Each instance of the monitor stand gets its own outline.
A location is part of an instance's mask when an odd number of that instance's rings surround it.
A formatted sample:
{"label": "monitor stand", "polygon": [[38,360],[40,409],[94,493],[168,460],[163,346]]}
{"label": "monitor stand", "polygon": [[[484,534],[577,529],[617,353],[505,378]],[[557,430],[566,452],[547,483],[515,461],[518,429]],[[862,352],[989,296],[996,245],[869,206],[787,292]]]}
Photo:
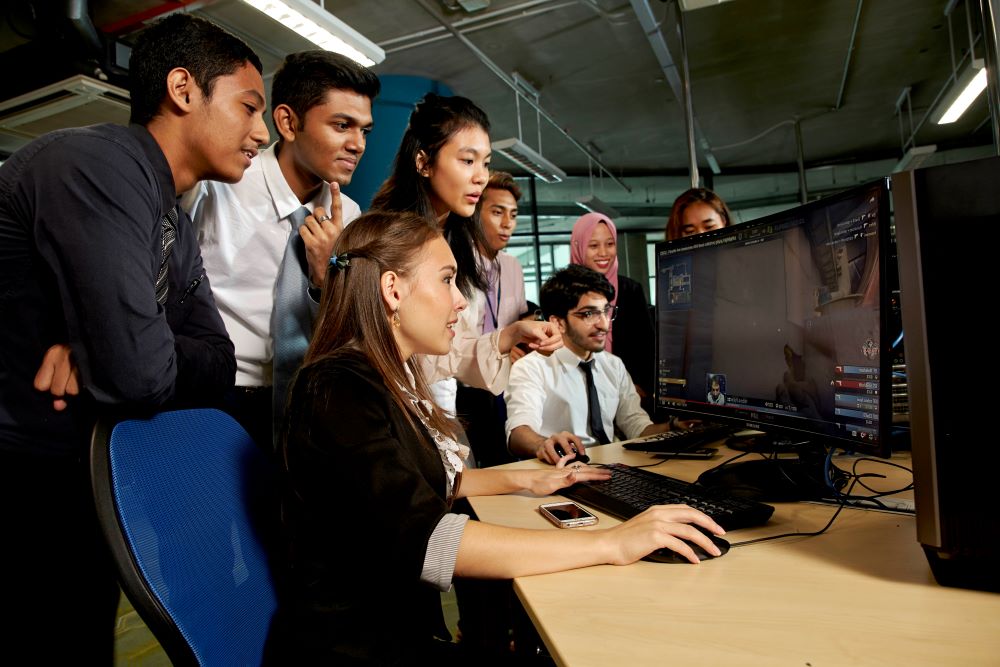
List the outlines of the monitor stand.
{"label": "monitor stand", "polygon": [[[737,462],[722,465],[704,472],[696,481],[707,490],[719,492],[724,495],[740,497],[765,502],[790,502],[808,500],[820,500],[834,497],[836,493],[827,486],[824,478],[825,452],[823,447],[810,441],[795,440],[789,445],[781,445],[783,439],[779,437],[757,443],[786,447],[780,450],[769,450],[784,453],[796,453],[795,457],[777,457]],[[841,490],[847,483],[848,474],[833,465],[834,486]],[[770,453],[754,449],[754,453]]]}

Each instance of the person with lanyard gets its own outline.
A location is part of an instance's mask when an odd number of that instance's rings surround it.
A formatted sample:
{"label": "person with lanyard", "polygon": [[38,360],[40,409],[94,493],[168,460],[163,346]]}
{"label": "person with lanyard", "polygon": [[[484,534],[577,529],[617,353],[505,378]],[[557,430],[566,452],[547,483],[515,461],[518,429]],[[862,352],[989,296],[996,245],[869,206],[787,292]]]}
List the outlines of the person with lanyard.
{"label": "person with lanyard", "polygon": [[460,498],[511,493],[545,496],[577,482],[607,480],[612,473],[561,458],[554,468],[530,470],[470,469],[463,464],[467,449],[456,441],[455,422],[433,404],[417,355],[445,357],[456,339],[455,327],[467,303],[456,285],[457,262],[440,230],[415,213],[371,212],[354,221],[339,238],[326,283],[317,330],[300,371],[290,388],[289,415],[281,442],[284,536],[287,556],[279,573],[278,607],[265,650],[265,664],[465,665],[487,663],[463,643],[447,642],[439,593],[449,588],[454,578],[507,579],[602,564],[625,565],[663,546],[698,562],[686,539],[715,554],[719,551],[696,525],[721,536],[723,530],[705,514],[686,506],[656,506],[620,526],[595,531],[525,530],[481,523],[455,511],[454,504]]}
{"label": "person with lanyard", "polygon": [[543,314],[561,330],[564,346],[551,355],[529,354],[514,364],[505,396],[508,412],[506,430],[510,452],[519,457],[534,457],[555,465],[567,455],[584,457],[588,445],[609,444],[615,437],[616,428],[630,439],[662,432],[681,423],[654,424],[643,409],[633,383],[621,359],[606,350],[606,339],[619,307],[612,305],[615,290],[602,274],[582,266],[572,264],[551,276],[541,288],[540,301]]}
{"label": "person with lanyard", "polygon": [[[477,245],[478,262],[486,279],[487,287],[484,291],[476,291],[469,303],[469,317],[477,323],[480,334],[486,334],[512,324],[527,307],[524,289],[523,269],[517,259],[503,250],[508,244],[517,224],[517,207],[521,192],[513,177],[507,172],[493,172],[483,193],[479,216],[483,237]],[[504,430],[506,408],[502,398],[484,390],[459,384],[456,403],[457,416],[466,424],[466,433],[477,465],[483,467],[506,463],[512,460],[507,451]],[[511,349],[512,361],[524,355],[523,349],[516,346]]]}
{"label": "person with lanyard", "polygon": [[32,655],[49,664],[113,665],[115,618],[119,595],[115,568],[98,523],[90,482],[88,449],[96,420],[172,408],[215,405],[232,385],[236,367],[233,349],[206,278],[194,231],[176,199],[203,178],[238,182],[268,135],[263,116],[265,101],[260,59],[246,44],[209,21],[178,12],[149,25],[134,41],[130,63],[131,125],[107,124],[53,131],[29,143],[0,165],[0,470],[0,522],[4,538],[0,566],[6,580],[0,608],[4,618],[4,651],[7,656]]}
{"label": "person with lanyard", "polygon": [[[478,206],[489,181],[489,165],[492,152],[489,135],[489,121],[485,113],[469,99],[460,96],[442,97],[429,92],[414,108],[388,178],[373,198],[371,210],[416,212],[441,230],[458,262],[457,286],[467,300],[474,300],[476,292],[485,292],[487,286],[483,268],[477,260],[477,247],[485,247],[482,229],[475,219]],[[562,345],[557,329],[548,322],[515,321],[483,334],[471,313],[464,309],[456,327],[456,341],[447,354],[421,358],[427,376],[434,382],[433,395],[438,405],[451,414],[455,413],[456,378],[468,385],[485,389],[496,395],[501,394],[506,385],[510,369],[510,354],[515,345],[526,344],[529,348],[549,352]]]}
{"label": "person with lanyard", "polygon": [[651,409],[655,388],[655,331],[646,296],[640,284],[620,273],[617,251],[617,230],[614,222],[600,213],[588,213],[578,219],[572,229],[570,259],[571,263],[584,266],[604,275],[615,291],[615,295],[611,300],[611,305],[617,307],[618,316],[613,325],[609,323],[606,338],[606,350],[620,357],[629,374],[644,406]]}

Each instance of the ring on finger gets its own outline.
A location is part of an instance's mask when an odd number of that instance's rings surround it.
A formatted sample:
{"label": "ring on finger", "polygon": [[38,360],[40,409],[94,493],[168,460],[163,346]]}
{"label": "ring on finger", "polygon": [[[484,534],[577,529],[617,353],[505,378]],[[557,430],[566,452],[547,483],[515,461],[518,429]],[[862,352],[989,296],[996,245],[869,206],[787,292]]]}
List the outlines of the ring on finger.
{"label": "ring on finger", "polygon": [[331,216],[327,215],[325,215],[318,218],[317,221],[321,223],[326,221],[331,220]]}

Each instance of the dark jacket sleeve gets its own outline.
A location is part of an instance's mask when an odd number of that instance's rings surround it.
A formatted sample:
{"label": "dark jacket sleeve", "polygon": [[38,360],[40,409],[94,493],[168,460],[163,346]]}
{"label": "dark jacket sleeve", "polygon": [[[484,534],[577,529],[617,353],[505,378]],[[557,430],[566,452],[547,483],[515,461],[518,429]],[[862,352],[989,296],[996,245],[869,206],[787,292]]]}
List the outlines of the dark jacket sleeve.
{"label": "dark jacket sleeve", "polygon": [[[315,543],[310,551],[327,553],[331,569],[354,570],[358,576],[390,577],[410,586],[418,582],[431,532],[449,508],[435,482],[443,481],[439,454],[403,423],[385,388],[360,365],[337,361],[307,366],[297,376],[292,390],[285,448],[288,477],[302,517],[309,517],[297,536],[304,541],[343,540],[343,535],[351,535],[351,552],[339,551],[332,541],[327,549]],[[336,524],[338,532],[326,529]]]}
{"label": "dark jacket sleeve", "polygon": [[619,288],[617,302],[619,310],[613,326],[612,352],[621,358],[634,383],[639,385],[649,396],[653,395],[655,371],[655,333],[647,301],[639,283],[623,275],[618,275]]}
{"label": "dark jacket sleeve", "polygon": [[48,145],[32,160],[30,177],[21,179],[19,195],[34,215],[36,244],[57,288],[66,325],[67,341],[73,351],[84,389],[102,404],[160,406],[183,391],[195,389],[200,396],[233,382],[235,368],[232,347],[215,307],[208,284],[201,285],[178,310],[177,302],[202,264],[188,219],[182,219],[170,264],[170,293],[166,310],[155,300],[155,278],[161,260],[161,194],[155,175],[136,148],[106,137],[81,136]]}
{"label": "dark jacket sleeve", "polygon": [[181,405],[201,405],[214,403],[234,384],[236,368],[234,347],[228,335],[216,305],[208,278],[204,269],[194,228],[186,214],[181,212],[178,228],[178,235],[170,261],[170,290],[165,310],[168,324],[173,335],[177,370],[174,407]]}

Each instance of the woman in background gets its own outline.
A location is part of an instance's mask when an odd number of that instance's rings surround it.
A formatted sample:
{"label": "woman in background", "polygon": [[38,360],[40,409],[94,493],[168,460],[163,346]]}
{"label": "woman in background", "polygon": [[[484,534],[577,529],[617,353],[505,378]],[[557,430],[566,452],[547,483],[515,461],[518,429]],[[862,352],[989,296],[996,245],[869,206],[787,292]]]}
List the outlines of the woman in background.
{"label": "woman in background", "polygon": [[731,225],[731,214],[725,202],[716,194],[710,190],[702,188],[692,188],[681,194],[673,203],[665,232],[666,240],[673,240],[725,227]]}
{"label": "woman in background", "polygon": [[610,219],[600,213],[588,213],[577,220],[572,229],[570,259],[571,263],[585,266],[605,276],[615,289],[615,297],[610,304],[618,307],[617,318],[609,326],[605,348],[622,359],[648,412],[654,394],[655,354],[654,329],[646,296],[640,284],[618,272],[617,244],[617,228]]}
{"label": "woman in background", "polygon": [[[414,212],[439,228],[457,260],[456,284],[465,298],[471,300],[476,292],[486,292],[488,285],[483,267],[477,260],[477,247],[487,246],[482,230],[475,220],[478,204],[488,183],[491,154],[488,117],[480,108],[465,97],[442,97],[431,93],[418,103],[412,113],[389,177],[373,198],[371,210]],[[523,343],[533,350],[552,351],[562,345],[559,333],[551,323],[515,321],[482,335],[470,314],[460,318],[456,329],[457,339],[449,355],[427,359],[425,369],[430,379],[457,378],[470,385],[486,389],[498,396],[505,389],[510,367],[509,352],[516,344]],[[455,411],[455,383],[453,379],[437,385],[434,396],[439,405],[451,413]]]}
{"label": "woman in background", "polygon": [[571,454],[547,470],[465,469],[465,448],[455,441],[453,422],[432,404],[416,355],[447,355],[455,334],[453,328],[467,303],[456,286],[457,261],[439,230],[415,214],[375,212],[354,221],[339,238],[326,281],[317,328],[303,365],[290,390],[289,411],[281,447],[285,491],[282,515],[287,545],[286,570],[280,574],[279,606],[268,638],[268,664],[433,665],[478,664],[459,653],[463,646],[437,640],[445,635],[438,591],[449,589],[453,577],[504,579],[602,564],[628,564],[663,546],[698,562],[687,540],[718,556],[719,550],[695,525],[721,536],[723,530],[705,514],[683,506],[655,507],[621,525],[596,531],[524,530],[484,524],[452,511],[452,502],[463,497],[521,492],[544,496],[577,482],[609,479],[611,473],[577,463],[565,468]]}

